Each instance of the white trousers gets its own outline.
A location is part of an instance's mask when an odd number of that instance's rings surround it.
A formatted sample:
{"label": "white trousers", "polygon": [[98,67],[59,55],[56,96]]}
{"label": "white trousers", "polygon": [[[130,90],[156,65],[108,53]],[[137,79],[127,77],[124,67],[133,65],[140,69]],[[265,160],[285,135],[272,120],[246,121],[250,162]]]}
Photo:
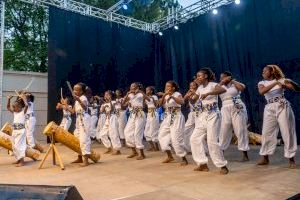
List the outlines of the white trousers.
{"label": "white trousers", "polygon": [[145,133],[144,131],[145,137],[147,141],[158,142],[158,138],[159,122],[159,114],[156,112],[152,113],[148,113],[147,116],[145,128]]}
{"label": "white trousers", "polygon": [[95,138],[97,133],[97,129],[98,117],[96,115],[92,115],[91,117],[90,126],[90,136],[93,138]]}
{"label": "white trousers", "polygon": [[106,118],[106,119],[105,123],[100,132],[101,140],[105,147],[107,148],[111,148],[111,147],[116,150],[120,150],[121,148],[121,144],[118,131],[119,124],[118,123],[118,119],[116,115],[111,115],[110,118]]}
{"label": "white trousers", "polygon": [[282,104],[278,102],[273,103],[265,105],[264,113],[262,133],[262,143],[260,151],[260,155],[272,155],[275,151],[277,143],[277,137],[279,129],[280,129],[282,137],[284,144],[284,156],[287,158],[291,158],[295,156],[297,149],[296,127],[294,114],[289,102],[286,100],[282,100],[286,103]]}
{"label": "white trousers", "polygon": [[79,139],[82,155],[87,155],[91,153],[91,140],[89,132],[90,128],[89,125],[90,127],[89,119],[90,121],[90,116],[89,114],[85,114],[82,116],[83,115],[78,115],[76,118],[76,125],[74,133],[75,136]]}
{"label": "white trousers", "polygon": [[159,131],[158,138],[162,151],[172,150],[170,145],[172,145],[174,149],[177,156],[182,157],[186,156],[187,153],[185,149],[184,138],[183,134],[185,122],[185,118],[181,112],[180,112],[176,114],[175,114],[173,119],[173,123],[171,125],[171,114],[167,114],[161,124]]}
{"label": "white trousers", "polygon": [[206,112],[199,113],[199,115],[196,119],[195,128],[190,140],[191,144],[192,154],[193,158],[197,165],[208,164],[208,159],[206,155],[205,147],[207,140],[208,151],[213,162],[216,167],[222,167],[228,164],[227,163],[222,152],[218,141],[219,134],[221,122],[221,116],[219,111],[214,111],[210,112],[204,111]]}
{"label": "white trousers", "polygon": [[36,123],[36,117],[32,116],[30,117],[28,118],[30,119],[26,119],[25,124],[26,135],[27,143],[30,148],[34,148],[35,146],[34,132]]}
{"label": "white trousers", "polygon": [[26,142],[26,136],[25,129],[20,129],[22,130],[13,130],[12,135],[12,146],[14,155],[17,160],[21,160],[20,159],[25,157],[25,152],[27,147]]}
{"label": "white trousers", "polygon": [[249,146],[249,139],[247,125],[247,120],[248,120],[246,108],[244,104],[240,103],[243,107],[243,109],[239,110],[232,104],[223,105],[221,112],[222,117],[220,135],[219,139],[220,145],[222,150],[226,150],[229,146],[231,142],[233,133],[233,131],[236,136],[238,141],[238,150],[243,151],[247,151],[250,149]]}
{"label": "white trousers", "polygon": [[120,139],[125,139],[124,130],[126,126],[127,121],[127,117],[126,112],[125,110],[121,110],[120,112],[119,110],[118,122],[119,126],[118,130]]}
{"label": "white trousers", "polygon": [[196,113],[191,111],[188,115],[188,118],[185,124],[184,131],[184,139],[185,147],[188,152],[191,152],[190,138],[194,130],[195,126],[195,119]]}
{"label": "white trousers", "polygon": [[96,134],[96,138],[99,140],[101,139],[100,132],[104,125],[105,124],[106,116],[105,114],[100,114],[99,117],[97,124]]}
{"label": "white trousers", "polygon": [[126,125],[124,132],[126,143],[129,147],[134,147],[138,149],[144,149],[143,140],[143,134],[145,126],[146,119],[145,114],[143,111],[141,111],[137,114],[131,114]]}
{"label": "white trousers", "polygon": [[67,118],[68,117],[63,117],[62,122],[61,120],[60,127],[61,127],[65,130],[68,131],[71,125],[72,121],[71,117]]}

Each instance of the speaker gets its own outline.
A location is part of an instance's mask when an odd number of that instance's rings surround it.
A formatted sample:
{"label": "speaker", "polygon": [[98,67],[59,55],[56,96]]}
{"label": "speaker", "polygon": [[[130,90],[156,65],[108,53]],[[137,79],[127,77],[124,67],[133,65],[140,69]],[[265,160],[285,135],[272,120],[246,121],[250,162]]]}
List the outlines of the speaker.
{"label": "speaker", "polygon": [[57,186],[35,185],[27,185],[5,184],[0,184],[0,200],[83,200],[83,199],[79,193],[75,186]]}
{"label": "speaker", "polygon": [[289,198],[286,200],[300,200],[300,193],[296,194],[296,195]]}

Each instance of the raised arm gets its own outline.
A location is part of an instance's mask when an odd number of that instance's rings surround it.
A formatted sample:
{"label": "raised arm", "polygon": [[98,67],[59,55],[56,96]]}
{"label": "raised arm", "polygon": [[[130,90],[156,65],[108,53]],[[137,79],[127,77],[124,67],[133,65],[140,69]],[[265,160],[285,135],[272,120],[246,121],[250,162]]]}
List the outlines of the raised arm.
{"label": "raised arm", "polygon": [[8,99],[7,102],[7,110],[11,112],[12,114],[13,112],[13,111],[11,107],[11,99],[14,97],[10,95],[6,98]]}
{"label": "raised arm", "polygon": [[295,92],[300,92],[300,87],[297,83],[290,79],[285,79],[284,83],[284,87],[290,90],[297,91]]}
{"label": "raised arm", "polygon": [[241,92],[245,90],[245,85],[244,84],[237,81],[236,80],[232,80],[231,83],[236,87],[238,91],[242,91]]}
{"label": "raised arm", "polygon": [[263,95],[268,92],[274,87],[277,85],[281,85],[282,84],[277,81],[275,81],[275,82],[267,86],[265,86],[261,84],[258,85],[258,89],[260,94]]}

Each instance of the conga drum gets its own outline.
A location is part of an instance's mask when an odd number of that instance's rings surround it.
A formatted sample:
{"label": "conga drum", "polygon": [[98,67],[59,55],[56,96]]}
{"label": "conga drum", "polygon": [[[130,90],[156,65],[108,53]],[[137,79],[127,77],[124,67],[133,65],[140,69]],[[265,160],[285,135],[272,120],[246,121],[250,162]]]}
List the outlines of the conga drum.
{"label": "conga drum", "polygon": [[[8,150],[13,151],[12,146],[11,140],[13,139],[11,135],[10,137],[7,133],[0,132],[0,146]],[[25,154],[25,156],[30,158],[34,160],[38,160],[40,153],[38,151],[27,147]]]}
{"label": "conga drum", "polygon": [[[65,130],[54,122],[50,122],[46,127],[43,132],[46,136],[51,137],[53,133],[53,136],[54,140],[62,144],[79,154],[82,155],[82,154],[79,141],[74,135]],[[95,151],[91,150],[91,153],[90,158],[93,162],[97,163],[98,162],[100,158],[100,154],[97,154]]]}

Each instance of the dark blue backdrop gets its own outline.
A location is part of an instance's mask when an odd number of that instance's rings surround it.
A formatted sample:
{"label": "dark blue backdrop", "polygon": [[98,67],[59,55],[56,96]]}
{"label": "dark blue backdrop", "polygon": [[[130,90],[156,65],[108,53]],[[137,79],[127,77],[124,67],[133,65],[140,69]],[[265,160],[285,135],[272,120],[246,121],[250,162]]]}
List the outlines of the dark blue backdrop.
{"label": "dark blue backdrop", "polygon": [[[231,70],[237,79],[245,83],[247,87],[244,97],[248,110],[252,130],[260,131],[264,104],[264,99],[257,93],[257,84],[261,77],[262,68],[268,63],[275,63],[281,66],[288,77],[300,82],[300,27],[299,23],[300,17],[300,0],[243,0],[240,6],[233,4],[220,8],[217,17],[209,13],[192,20],[185,24],[181,25],[178,31],[172,29],[165,31],[162,37],[99,20],[53,8],[50,9],[49,41],[49,120],[58,120],[59,117],[54,109],[55,104],[59,98],[59,88],[65,85],[65,81],[69,80],[73,83],[80,81],[85,82],[92,87],[94,91],[101,92],[107,89],[115,89],[119,87],[127,87],[132,81],[142,81],[145,85],[153,84],[162,89],[165,82],[170,79],[176,80],[184,91],[187,87],[188,83],[199,69],[204,66],[212,67],[218,75],[225,70]],[[298,94],[288,92],[287,96],[293,105],[296,116],[297,125],[300,121],[300,99]]]}

